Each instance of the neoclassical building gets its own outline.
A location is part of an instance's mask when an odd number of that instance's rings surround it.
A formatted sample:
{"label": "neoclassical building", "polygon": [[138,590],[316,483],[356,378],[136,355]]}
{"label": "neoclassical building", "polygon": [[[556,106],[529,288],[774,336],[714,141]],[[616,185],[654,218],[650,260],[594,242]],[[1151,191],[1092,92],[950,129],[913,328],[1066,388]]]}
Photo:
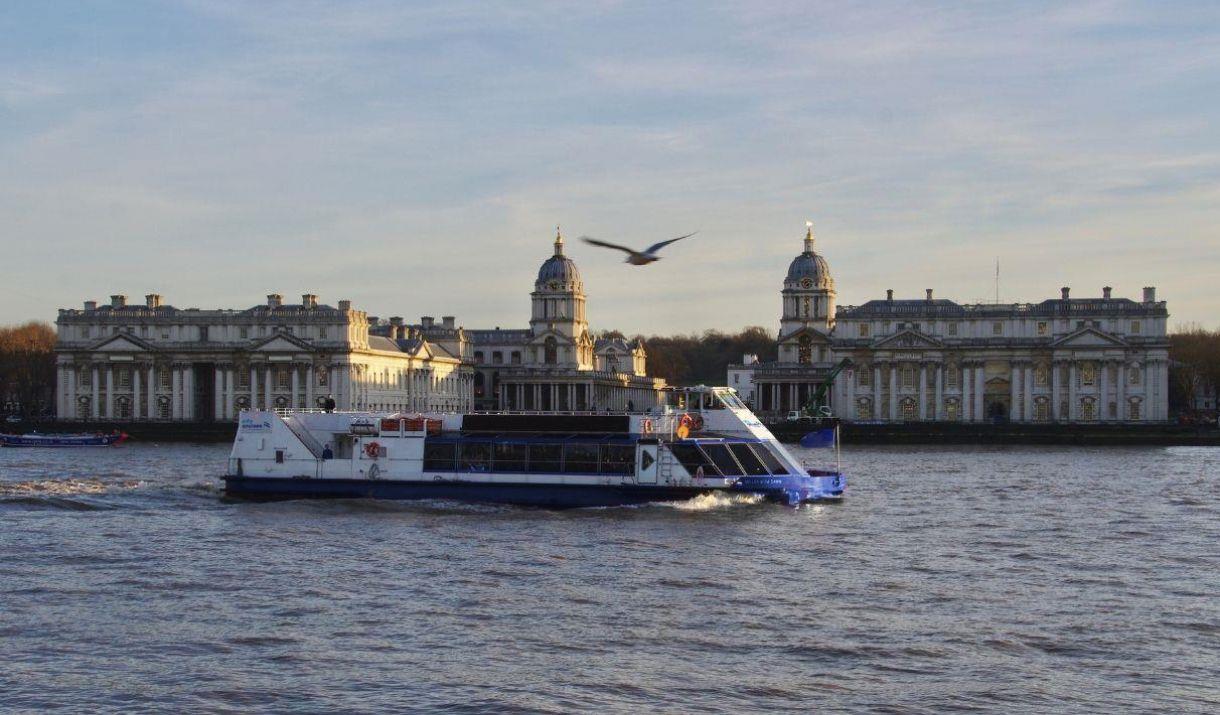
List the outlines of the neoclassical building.
{"label": "neoclassical building", "polygon": [[729,379],[749,379],[756,410],[773,418],[802,407],[838,361],[846,359],[848,367],[837,376],[828,396],[831,408],[842,419],[865,421],[927,421],[1103,423],[1156,422],[1168,420],[1168,352],[1166,303],[1156,300],[1155,288],[1144,288],[1141,301],[1115,297],[1107,286],[1100,297],[1071,298],[1069,288],[1062,288],[1059,298],[1034,303],[966,304],[935,298],[930,288],[922,299],[895,299],[892,295],[857,306],[834,306],[834,285],[827,262],[814,252],[812,231],[806,234],[804,252],[792,261],[782,288],[783,307],[777,362],[730,366]]}
{"label": "neoclassical building", "polygon": [[[645,408],[658,404],[665,380],[647,376],[645,346],[639,341],[627,341],[618,337],[594,335],[587,322],[585,288],[575,261],[565,255],[563,235],[557,232],[553,244],[553,253],[540,265],[531,294],[531,313],[528,329],[478,329],[465,331],[475,367],[475,402],[482,409],[559,411]],[[425,336],[434,329],[428,317],[420,327]]]}
{"label": "neoclassical building", "polygon": [[853,368],[835,381],[836,414],[847,419],[897,421],[927,420],[1096,423],[1101,422],[1158,422],[1168,420],[1168,368],[1167,311],[1165,302],[1156,300],[1155,287],[1144,288],[1141,301],[1115,297],[1107,286],[1099,297],[1072,298],[1066,286],[1058,299],[1012,304],[962,304],[934,298],[930,288],[923,299],[895,300],[889,290],[887,298],[838,310],[834,353],[851,359]]}
{"label": "neoclassical building", "polygon": [[465,410],[473,407],[474,372],[452,346],[405,334],[391,338],[370,333],[368,316],[343,299],[336,307],[319,304],[315,295],[305,294],[300,305],[285,305],[280,294],[268,294],[266,304],[243,310],[180,309],[164,304],[160,295],[150,294],[143,305],[129,305],[124,295],[113,295],[108,306],[85,301],[83,309],[60,309],[57,321],[57,415],[62,419],[222,421],[235,419],[242,408],[320,408],[330,397],[340,410]]}

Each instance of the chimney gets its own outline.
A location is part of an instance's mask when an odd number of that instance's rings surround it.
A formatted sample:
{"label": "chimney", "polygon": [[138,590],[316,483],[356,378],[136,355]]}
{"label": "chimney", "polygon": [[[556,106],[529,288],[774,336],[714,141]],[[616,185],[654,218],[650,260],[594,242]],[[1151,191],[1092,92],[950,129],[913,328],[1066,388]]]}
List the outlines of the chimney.
{"label": "chimney", "polygon": [[91,311],[96,310],[97,306],[97,301],[85,301],[83,305],[85,311]]}
{"label": "chimney", "polygon": [[1106,285],[1103,289],[1103,299],[1107,300],[1111,299],[1112,293],[1112,287]]}
{"label": "chimney", "polygon": [[146,307],[152,309],[158,308],[162,306],[162,296],[158,294],[149,294],[145,296],[146,303]]}
{"label": "chimney", "polygon": [[887,289],[886,293],[887,297],[886,300],[892,302],[893,300],[893,289]]}
{"label": "chimney", "polygon": [[376,327],[380,319],[376,316],[366,316],[367,324],[371,327]]}
{"label": "chimney", "polygon": [[121,294],[118,294],[110,296],[111,304],[111,308],[121,308],[126,306],[126,296]]}
{"label": "chimney", "polygon": [[404,319],[398,316],[394,316],[389,319],[390,324],[397,327],[402,327],[404,324]]}
{"label": "chimney", "polygon": [[434,322],[434,318],[431,316],[421,316],[421,327],[424,329],[429,329],[433,327]]}
{"label": "chimney", "polygon": [[302,294],[302,307],[308,309],[313,309],[317,308],[317,295],[313,294]]}
{"label": "chimney", "polygon": [[1061,287],[1061,300],[1069,300],[1070,287]]}
{"label": "chimney", "polygon": [[282,306],[282,295],[273,293],[267,295],[267,307],[272,308],[277,308]]}
{"label": "chimney", "polygon": [[455,316],[442,316],[443,327],[447,329],[453,329],[455,326]]}
{"label": "chimney", "polygon": [[1143,301],[1146,303],[1151,303],[1156,301],[1156,287],[1143,287]]}
{"label": "chimney", "polygon": [[339,311],[347,312],[351,310],[351,300],[338,300],[337,307]]}
{"label": "chimney", "polygon": [[933,299],[933,289],[929,288],[927,289],[926,290],[926,300],[930,303]]}

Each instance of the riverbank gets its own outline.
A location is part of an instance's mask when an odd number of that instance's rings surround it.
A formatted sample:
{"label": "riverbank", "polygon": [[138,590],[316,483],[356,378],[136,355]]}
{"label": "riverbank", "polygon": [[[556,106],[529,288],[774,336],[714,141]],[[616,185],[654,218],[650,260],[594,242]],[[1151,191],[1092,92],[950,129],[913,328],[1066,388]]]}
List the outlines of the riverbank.
{"label": "riverbank", "polygon": [[[841,440],[846,444],[958,444],[1067,445],[1096,446],[1220,446],[1220,429],[1205,430],[1174,425],[1069,425],[1043,424],[983,424],[942,422],[937,423],[879,424],[843,423]],[[11,433],[39,432],[50,433],[123,431],[139,442],[164,442],[227,443],[233,441],[237,424],[228,422],[95,422],[94,421],[16,423],[0,425],[0,431]],[[793,444],[813,429],[811,422],[785,422],[767,424],[779,440]]]}
{"label": "riverbank", "polygon": [[[1065,445],[1100,446],[1220,446],[1220,430],[1168,425],[1073,425],[1051,424],[1011,424],[928,422],[884,424],[843,423],[840,440],[846,444],[960,444]],[[793,443],[812,430],[812,422],[770,422],[768,426],[780,441]]]}

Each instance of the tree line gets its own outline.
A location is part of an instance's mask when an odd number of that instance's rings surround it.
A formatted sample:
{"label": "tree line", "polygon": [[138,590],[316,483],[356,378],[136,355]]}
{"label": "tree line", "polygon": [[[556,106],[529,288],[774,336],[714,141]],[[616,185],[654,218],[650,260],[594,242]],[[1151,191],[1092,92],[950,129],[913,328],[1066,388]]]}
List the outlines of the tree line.
{"label": "tree line", "polygon": [[1211,397],[1214,405],[1220,404],[1220,330],[1207,330],[1196,324],[1190,324],[1169,334],[1170,350],[1170,402],[1178,412],[1196,412],[1195,398],[1205,394]]}
{"label": "tree line", "polygon": [[0,412],[30,416],[53,412],[56,367],[54,349],[56,338],[55,329],[47,323],[32,321],[20,325],[0,326]]}
{"label": "tree line", "polygon": [[[671,385],[692,385],[697,384],[724,385],[728,365],[742,362],[744,354],[755,354],[762,361],[775,360],[777,355],[776,337],[769,331],[761,326],[750,326],[736,333],[708,330],[700,334],[661,336],[634,336],[644,341],[647,353],[648,375],[665,378]],[[620,331],[608,331],[606,337],[625,337]]]}

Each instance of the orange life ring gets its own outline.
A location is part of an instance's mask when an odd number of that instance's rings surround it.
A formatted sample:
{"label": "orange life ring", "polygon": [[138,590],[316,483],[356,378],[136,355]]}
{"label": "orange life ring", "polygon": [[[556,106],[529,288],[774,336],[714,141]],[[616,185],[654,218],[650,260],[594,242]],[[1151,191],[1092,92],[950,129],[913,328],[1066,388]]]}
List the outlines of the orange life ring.
{"label": "orange life ring", "polygon": [[379,443],[373,441],[365,444],[364,450],[367,456],[371,459],[376,459],[379,457],[380,449]]}
{"label": "orange life ring", "polygon": [[690,427],[692,431],[699,431],[703,429],[704,425],[704,421],[701,414],[696,413],[691,415],[690,416]]}

